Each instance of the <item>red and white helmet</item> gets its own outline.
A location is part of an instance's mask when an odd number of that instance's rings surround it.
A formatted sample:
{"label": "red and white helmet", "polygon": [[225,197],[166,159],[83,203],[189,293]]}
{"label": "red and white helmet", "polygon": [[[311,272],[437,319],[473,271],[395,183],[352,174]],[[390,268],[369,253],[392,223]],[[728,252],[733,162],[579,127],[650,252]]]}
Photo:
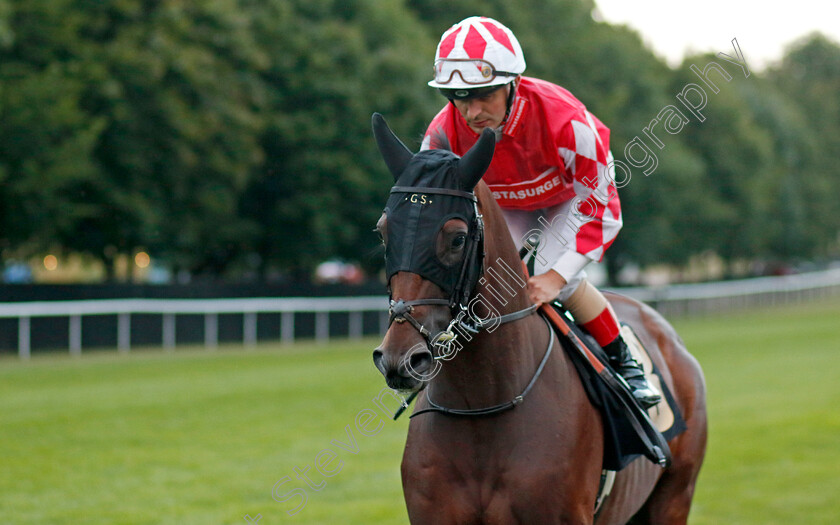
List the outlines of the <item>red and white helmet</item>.
{"label": "red and white helmet", "polygon": [[443,34],[436,50],[434,69],[434,79],[428,83],[430,86],[443,89],[472,89],[507,84],[525,71],[526,65],[520,44],[512,32],[502,24],[491,18],[474,16],[466,19],[453,26]]}

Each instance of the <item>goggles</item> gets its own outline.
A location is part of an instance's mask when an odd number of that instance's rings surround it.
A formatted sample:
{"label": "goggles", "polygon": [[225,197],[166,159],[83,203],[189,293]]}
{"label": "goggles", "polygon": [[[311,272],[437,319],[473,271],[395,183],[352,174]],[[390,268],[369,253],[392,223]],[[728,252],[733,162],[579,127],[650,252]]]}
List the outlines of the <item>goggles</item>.
{"label": "goggles", "polygon": [[457,73],[465,84],[476,85],[488,84],[500,76],[505,77],[515,77],[519,74],[502,71],[497,71],[491,63],[482,59],[440,59],[435,62],[434,69],[434,80],[439,84],[449,84]]}

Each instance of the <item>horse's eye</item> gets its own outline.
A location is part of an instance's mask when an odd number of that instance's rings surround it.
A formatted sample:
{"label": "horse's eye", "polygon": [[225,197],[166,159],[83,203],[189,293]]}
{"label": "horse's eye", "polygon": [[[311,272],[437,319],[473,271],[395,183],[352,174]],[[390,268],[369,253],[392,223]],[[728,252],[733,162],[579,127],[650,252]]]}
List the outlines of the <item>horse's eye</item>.
{"label": "horse's eye", "polygon": [[468,232],[467,226],[462,219],[450,219],[438,232],[435,242],[435,247],[437,258],[444,266],[451,267],[460,262],[464,256]]}

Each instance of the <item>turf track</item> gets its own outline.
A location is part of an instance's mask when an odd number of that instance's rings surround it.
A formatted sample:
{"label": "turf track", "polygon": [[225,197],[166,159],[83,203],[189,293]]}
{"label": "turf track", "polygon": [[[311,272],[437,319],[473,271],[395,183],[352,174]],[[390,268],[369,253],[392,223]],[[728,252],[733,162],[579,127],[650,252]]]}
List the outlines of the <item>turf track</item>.
{"label": "turf track", "polygon": [[[28,364],[11,357],[0,359],[0,524],[237,524],[261,514],[260,525],[287,523],[326,524],[406,524],[398,472],[407,419],[396,423],[375,417],[360,425],[374,435],[363,435],[356,423],[357,414],[383,413],[373,400],[385,385],[369,360],[375,340],[290,346],[264,345],[252,351],[226,346],[214,352],[195,349],[133,351],[128,357],[111,352],[88,352],[76,360],[64,355],[34,356]],[[776,308],[675,322],[679,331],[706,371],[710,407],[710,444],[692,515],[691,524],[835,524],[840,516],[840,310],[840,299],[782,309]],[[282,497],[294,489],[305,489],[308,499],[295,515],[288,514],[303,502],[299,496]],[[297,479],[294,468],[306,471],[317,491]],[[316,471],[317,462],[334,476],[325,477]],[[287,475],[291,481],[278,486],[272,500],[272,488]]]}

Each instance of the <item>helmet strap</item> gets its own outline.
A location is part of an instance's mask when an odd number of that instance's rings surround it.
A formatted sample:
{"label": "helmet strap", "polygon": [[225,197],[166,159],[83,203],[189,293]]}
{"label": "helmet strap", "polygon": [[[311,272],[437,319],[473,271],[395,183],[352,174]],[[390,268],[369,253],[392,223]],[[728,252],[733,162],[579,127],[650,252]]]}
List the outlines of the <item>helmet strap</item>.
{"label": "helmet strap", "polygon": [[505,116],[497,130],[497,141],[501,139],[502,134],[501,132],[507,122],[511,112],[513,103],[515,99],[517,87],[517,83],[515,79],[514,81],[509,83],[510,89],[507,99],[506,104],[506,109]]}
{"label": "helmet strap", "polygon": [[511,86],[507,99],[505,121],[506,121],[510,114],[512,107],[513,102],[515,98],[517,86],[515,81],[508,84]]}

